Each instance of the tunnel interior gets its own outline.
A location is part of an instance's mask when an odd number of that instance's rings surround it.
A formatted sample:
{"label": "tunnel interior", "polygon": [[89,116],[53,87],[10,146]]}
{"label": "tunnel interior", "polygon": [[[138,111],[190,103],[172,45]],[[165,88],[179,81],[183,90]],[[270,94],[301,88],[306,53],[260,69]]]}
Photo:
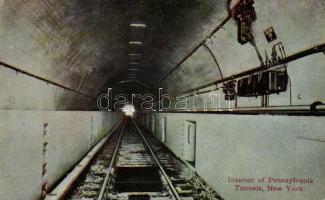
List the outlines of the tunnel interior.
{"label": "tunnel interior", "polygon": [[[37,199],[51,192],[82,158],[91,151],[120,124],[125,115],[131,116],[140,127],[145,129],[186,165],[226,199],[278,199],[299,200],[324,198],[325,182],[324,166],[325,138],[324,134],[325,94],[324,82],[325,24],[325,0],[312,0],[301,2],[294,0],[153,0],[95,0],[91,1],[73,0],[0,0],[0,175],[4,177],[0,182],[0,198],[14,200]],[[304,192],[287,191],[282,193],[266,192],[247,192],[230,180],[245,178],[259,179],[265,177],[274,180],[294,178],[309,179],[303,183]],[[120,169],[127,170],[120,173],[121,185],[119,190],[129,189],[133,179],[138,180],[142,174],[150,174],[147,180],[155,182],[157,173],[153,171],[145,171],[132,176],[134,169]],[[277,186],[286,189],[285,185],[273,182]],[[134,199],[147,197],[129,196]],[[162,186],[154,185],[156,191]],[[266,182],[260,186],[267,188]]]}

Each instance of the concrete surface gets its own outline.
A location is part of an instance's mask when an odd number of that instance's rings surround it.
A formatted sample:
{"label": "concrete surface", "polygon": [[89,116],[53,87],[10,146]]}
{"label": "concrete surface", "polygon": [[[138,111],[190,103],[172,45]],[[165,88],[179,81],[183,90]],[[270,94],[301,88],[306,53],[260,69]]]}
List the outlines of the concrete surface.
{"label": "concrete surface", "polygon": [[[185,1],[175,1],[171,0],[140,3],[136,2],[111,2],[102,0],[90,3],[86,2],[81,3],[76,0],[66,0],[58,2],[53,0],[34,0],[22,2],[18,0],[1,0],[0,5],[0,60],[32,73],[75,89],[94,95],[101,90],[114,85],[127,78],[128,60],[128,45],[127,41],[140,38],[144,42],[143,55],[140,59],[143,72],[136,75],[139,80],[149,85],[159,85],[159,80],[165,75],[214,29],[224,18],[227,14],[225,0]],[[298,3],[294,0],[280,1],[258,0],[254,5],[258,17],[253,26],[255,39],[261,55],[265,58],[265,50],[269,56],[273,43],[268,44],[262,32],[272,25],[278,37],[278,41],[282,41],[288,55],[325,41],[324,14],[325,5],[323,0],[311,0]],[[218,60],[225,77],[259,65],[259,61],[252,45],[248,44],[240,45],[237,41],[237,27],[235,22],[232,18],[207,42]],[[13,71],[13,77],[3,78],[3,82],[13,87],[10,96],[0,96],[0,108],[5,109],[11,109],[14,104],[19,109],[36,109],[30,96],[24,101],[25,94],[42,95],[42,109],[47,110],[84,108],[94,106],[93,102],[84,99],[46,86],[47,91],[40,92],[20,89],[33,85],[29,80],[25,86],[19,84],[20,79]],[[315,55],[289,64],[289,73],[292,82],[293,104],[309,104],[315,101],[324,99],[324,87],[317,87],[323,83],[324,72],[323,67],[324,55]],[[166,80],[162,86],[169,93],[175,95],[192,88],[221,78],[216,65],[205,48],[200,48]],[[145,22],[148,28],[142,32],[130,32],[129,26],[130,20],[137,20]],[[288,104],[288,93],[284,93],[278,96],[272,94],[271,105],[279,105]],[[254,98],[241,98],[239,102],[240,106],[257,105]],[[137,85],[131,82],[126,86]],[[7,90],[2,84],[0,89]],[[56,102],[51,101],[56,98]]]}
{"label": "concrete surface", "polygon": [[[253,25],[254,34],[257,46],[264,60],[266,51],[270,59],[271,54],[271,50],[275,42],[268,43],[264,35],[263,31],[272,25],[278,37],[277,41],[281,41],[284,45],[287,56],[318,44],[324,43],[325,27],[325,23],[323,19],[325,18],[325,6],[324,1],[318,0],[299,2],[292,0],[281,1],[281,0],[272,1],[264,0],[255,1],[254,7],[257,15],[257,19]],[[237,42],[237,28],[235,20],[229,20],[206,44],[211,48],[217,59],[224,77],[247,70],[261,65],[253,46],[249,44],[242,45]],[[320,53],[289,63],[288,68],[288,73],[291,79],[292,85],[292,105],[299,105],[310,104],[316,101],[324,101],[325,97],[325,91],[324,87],[319,87],[324,81],[325,72],[324,68],[325,56]],[[220,75],[217,66],[205,48],[203,46],[188,59],[165,81],[164,86],[168,93],[176,95],[182,92],[213,81],[220,79]],[[270,106],[289,105],[289,88],[288,91],[278,95],[274,94],[270,96]],[[255,106],[260,105],[260,98],[249,98],[246,97],[238,99],[238,107]],[[198,109],[203,107],[197,104]],[[222,13],[218,13],[221,19]]]}
{"label": "concrete surface", "polygon": [[[196,145],[196,164],[195,169],[221,196],[227,200],[249,199],[252,200],[303,200],[307,199],[314,200],[321,200],[325,198],[325,138],[323,125],[325,121],[323,117],[283,116],[253,115],[229,115],[207,114],[174,114],[158,113],[153,115],[155,118],[155,136],[161,140],[163,116],[167,118],[166,126],[167,130],[167,135],[165,145],[174,152],[177,156],[181,156],[181,135],[184,121],[188,120],[197,122]],[[292,184],[296,186],[300,185],[304,187],[304,191],[296,192],[283,191],[281,192],[236,191],[233,183],[228,182],[228,177],[239,178],[254,178],[256,179],[264,177],[285,178],[296,178],[313,179],[314,184]],[[265,188],[269,185],[279,186],[284,187],[289,184],[281,183],[245,183],[241,185],[251,186],[260,185]],[[150,122],[146,127],[151,130]]]}
{"label": "concrete surface", "polygon": [[47,159],[48,163],[47,174],[46,178],[50,187],[87,152],[101,138],[121,119],[121,113],[88,112],[54,111],[7,111],[1,110],[0,113],[0,175],[0,200],[27,200],[38,199],[41,192],[43,152],[43,138],[44,124],[48,122],[48,154]]}
{"label": "concrete surface", "polygon": [[[108,82],[114,80],[111,86],[127,78],[128,60],[128,41],[134,39],[140,39],[144,42],[142,63],[146,73],[140,74],[140,79],[148,84],[154,82],[165,73],[192,48],[205,35],[209,33],[220,20],[221,13],[225,13],[225,0],[217,1],[213,0],[189,2],[185,0],[178,1],[168,0],[142,3],[126,1],[113,2],[102,0],[94,2],[81,2],[77,0],[63,0],[59,2],[54,0],[33,0],[29,1],[9,0],[0,0],[0,34],[1,38],[0,59],[19,68],[76,89],[82,84],[81,91],[94,94]],[[142,21],[147,24],[147,29],[143,32],[130,33],[129,24],[133,21]],[[158,78],[153,81],[152,77]],[[169,69],[164,67],[168,65]]]}
{"label": "concrete surface", "polygon": [[22,74],[12,70],[0,67],[0,91],[2,91],[0,94],[0,110],[41,110],[45,111],[56,110],[91,110],[96,109],[96,100],[85,97],[73,92],[68,91],[35,79]]}

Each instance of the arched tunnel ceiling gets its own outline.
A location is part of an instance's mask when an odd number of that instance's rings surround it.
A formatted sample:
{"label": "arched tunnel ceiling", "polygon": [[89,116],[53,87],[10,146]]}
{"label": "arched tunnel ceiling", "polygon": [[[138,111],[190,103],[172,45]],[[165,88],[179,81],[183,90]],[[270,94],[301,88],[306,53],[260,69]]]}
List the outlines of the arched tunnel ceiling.
{"label": "arched tunnel ceiling", "polygon": [[[221,74],[207,49],[201,46],[161,83],[160,80],[167,74],[222,22],[227,14],[226,0],[117,0],[96,0],[92,1],[70,0],[0,0],[0,61],[14,67],[19,70],[12,70],[2,67],[0,75],[0,109],[79,110],[96,109],[96,95],[110,87],[117,87],[123,92],[147,92],[149,87],[161,87],[171,95],[177,95],[202,85],[220,80]],[[324,24],[325,8],[322,0],[312,0],[297,4],[296,0],[276,1],[259,0],[254,3],[257,18],[253,24],[254,40],[264,60],[270,54],[274,43],[268,43],[262,31],[272,26],[277,34],[277,42],[283,42],[287,55],[324,43],[325,28]],[[260,65],[254,46],[248,43],[242,46],[237,40],[237,24],[232,18],[205,42],[211,49],[219,63],[223,76],[228,77]],[[315,90],[311,91],[307,86],[314,85],[317,80],[316,75],[321,77],[325,72],[323,68],[323,57],[318,55],[290,63],[288,71],[293,85],[293,94],[304,94],[309,97],[302,100],[298,98],[296,104],[308,104],[325,92]],[[74,92],[34,79],[36,75],[45,79],[47,83],[52,82],[71,88]],[[22,70],[33,76],[20,76]],[[79,95],[79,92],[95,98],[90,98]],[[313,66],[313,75],[307,66]]]}
{"label": "arched tunnel ceiling", "polygon": [[[134,78],[150,86],[158,86],[160,78],[164,75],[180,60],[220,21],[219,17],[225,12],[225,1],[205,0],[157,0],[153,1],[107,0],[86,1],[76,0],[3,0],[1,7],[1,41],[0,56],[2,61],[7,62],[24,70],[89,94],[96,95],[101,89],[112,86],[119,82]],[[130,27],[130,23],[144,23],[146,28],[138,28]],[[144,44],[140,46],[129,44],[130,41],[140,41]]]}

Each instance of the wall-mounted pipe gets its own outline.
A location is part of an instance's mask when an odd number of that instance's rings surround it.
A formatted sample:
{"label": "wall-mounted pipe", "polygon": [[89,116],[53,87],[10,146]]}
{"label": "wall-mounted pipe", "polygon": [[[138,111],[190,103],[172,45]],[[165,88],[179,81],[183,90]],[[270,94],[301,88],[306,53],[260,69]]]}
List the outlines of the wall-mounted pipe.
{"label": "wall-mounted pipe", "polygon": [[[294,105],[290,106],[280,106],[258,107],[248,107],[234,108],[230,111],[229,108],[225,107],[220,108],[221,110],[212,109],[210,110],[171,110],[161,112],[163,113],[189,113],[198,114],[196,113],[205,114],[221,114],[242,115],[258,115],[262,114],[279,115],[297,116],[325,116],[325,109],[321,108],[319,108],[317,114],[312,113],[310,110],[310,105]],[[140,113],[149,113],[146,111],[138,111],[138,115]]]}
{"label": "wall-mounted pipe", "polygon": [[12,65],[5,63],[1,61],[0,62],[0,66],[16,71],[17,73],[21,73],[36,79],[48,83],[46,84],[51,84],[53,85],[64,89],[78,94],[84,96],[88,98],[95,99],[97,98],[88,94],[80,92],[80,91],[68,87],[53,81],[47,79],[31,73],[24,70],[18,68]]}
{"label": "wall-mounted pipe", "polygon": [[[266,70],[265,66],[261,65],[258,67],[256,67],[246,71],[236,74],[226,77],[222,79],[211,82],[195,88],[183,92],[180,94],[187,94],[193,92],[215,85],[238,78],[253,74],[259,72]],[[307,56],[317,53],[320,53],[325,51],[325,43],[322,44],[318,45],[317,45],[302,51],[293,54],[288,56],[283,59],[279,60],[279,62],[272,66],[266,69],[271,69],[277,66],[288,63]]]}

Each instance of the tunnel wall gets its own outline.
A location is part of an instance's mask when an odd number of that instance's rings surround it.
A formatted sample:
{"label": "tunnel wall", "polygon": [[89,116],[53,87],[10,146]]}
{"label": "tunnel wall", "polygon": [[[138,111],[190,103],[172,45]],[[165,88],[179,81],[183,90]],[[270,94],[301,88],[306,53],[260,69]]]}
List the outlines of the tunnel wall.
{"label": "tunnel wall", "polygon": [[41,192],[43,153],[43,142],[44,124],[47,124],[48,135],[47,137],[48,147],[46,160],[48,164],[47,166],[46,179],[50,187],[74,165],[80,160],[85,153],[86,153],[120,120],[122,115],[117,113],[70,111],[11,111],[1,110],[0,113],[0,177],[0,200],[25,200],[38,199]]}
{"label": "tunnel wall", "polygon": [[[181,157],[183,123],[187,120],[196,122],[197,127],[196,134],[196,162],[195,169],[199,175],[207,181],[226,200],[248,199],[253,200],[270,200],[275,199],[298,200],[304,200],[306,199],[317,200],[324,198],[325,185],[325,162],[324,158],[325,147],[323,131],[324,118],[320,117],[288,116],[253,115],[233,115],[211,114],[177,114],[157,113],[155,114],[146,114],[139,118],[139,122],[144,122],[146,127],[150,130],[154,127],[154,134],[160,141],[162,138],[162,123],[163,117],[166,117],[166,140],[165,145],[178,156]],[[302,185],[305,191],[295,192],[280,191],[282,192],[266,191],[262,192],[256,191],[236,191],[235,187],[235,183],[228,182],[228,177],[239,178],[254,178],[256,179],[264,177],[285,178],[305,178],[313,179],[314,184],[292,184],[296,186]],[[266,188],[271,185],[284,187],[289,184],[281,183],[268,183],[266,178],[265,183],[241,183],[242,186],[251,186],[260,185]],[[154,124],[152,122],[154,116]]]}
{"label": "tunnel wall", "polygon": [[[254,35],[257,47],[264,61],[267,53],[270,60],[272,47],[276,42],[282,42],[284,46],[287,56],[312,47],[319,44],[323,44],[325,40],[324,12],[325,6],[324,2],[319,0],[313,0],[298,3],[296,0],[277,1],[259,0],[254,3],[257,18],[253,25]],[[253,46],[249,43],[242,45],[237,42],[237,26],[235,20],[231,19],[217,32],[209,39],[206,43],[212,51],[219,64],[224,77],[229,77],[235,74],[260,66],[260,62]],[[288,63],[288,73],[292,87],[292,105],[309,105],[316,101],[324,101],[325,97],[325,92],[324,87],[318,87],[324,83],[325,72],[324,67],[325,54],[319,53]],[[179,95],[183,92],[214,81],[222,79],[216,64],[206,48],[202,46],[179,67],[166,79],[164,87],[168,94]],[[287,91],[279,94],[274,94],[270,95],[270,106],[282,106],[290,104],[290,89],[288,85]],[[238,107],[258,107],[261,103],[261,97],[238,97]],[[268,43],[264,35],[263,31],[272,26],[277,36],[277,40],[272,42]],[[221,106],[227,108],[229,103],[222,100],[221,98]],[[196,109],[203,109],[203,105],[197,104]],[[219,19],[221,21],[222,17],[226,14],[221,12]],[[192,97],[187,100],[192,102]],[[218,24],[216,21],[209,22]],[[211,110],[210,106],[207,110]]]}
{"label": "tunnel wall", "polygon": [[6,91],[0,93],[0,110],[92,110],[96,108],[96,104],[95,100],[86,97],[76,93],[72,92],[33,78],[23,74],[7,68],[0,67],[0,91]]}

